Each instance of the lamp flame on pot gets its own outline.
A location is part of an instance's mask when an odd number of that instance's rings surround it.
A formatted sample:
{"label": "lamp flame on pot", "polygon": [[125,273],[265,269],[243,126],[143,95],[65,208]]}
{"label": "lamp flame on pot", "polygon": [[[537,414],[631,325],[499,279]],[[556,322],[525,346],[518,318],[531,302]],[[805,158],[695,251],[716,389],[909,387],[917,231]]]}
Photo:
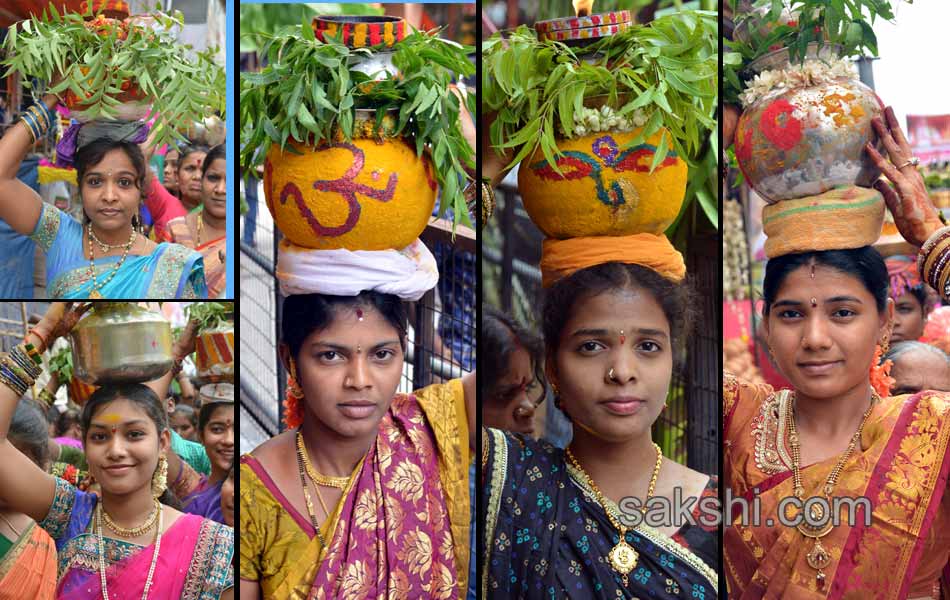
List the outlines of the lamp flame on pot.
{"label": "lamp flame on pot", "polygon": [[580,17],[586,16],[592,14],[592,10],[593,0],[572,0],[572,3],[575,10],[575,16]]}

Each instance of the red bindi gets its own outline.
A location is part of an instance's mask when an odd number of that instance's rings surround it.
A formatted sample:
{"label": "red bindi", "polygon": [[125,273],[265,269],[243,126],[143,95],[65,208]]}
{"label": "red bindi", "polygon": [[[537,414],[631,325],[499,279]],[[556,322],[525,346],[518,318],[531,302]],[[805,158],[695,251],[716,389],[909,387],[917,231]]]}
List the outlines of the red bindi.
{"label": "red bindi", "polygon": [[363,321],[363,313],[362,309],[357,308],[356,310],[356,314],[358,319],[358,321]]}

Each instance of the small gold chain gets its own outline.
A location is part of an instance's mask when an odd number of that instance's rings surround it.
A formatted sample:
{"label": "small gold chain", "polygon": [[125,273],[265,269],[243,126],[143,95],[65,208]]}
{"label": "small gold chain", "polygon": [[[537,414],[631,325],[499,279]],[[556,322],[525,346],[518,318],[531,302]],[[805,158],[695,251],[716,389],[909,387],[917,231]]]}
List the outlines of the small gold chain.
{"label": "small gold chain", "polygon": [[350,480],[350,476],[340,477],[333,477],[324,475],[317,472],[310,461],[305,446],[301,431],[298,429],[296,439],[298,450],[303,458],[305,468],[308,475],[316,484],[325,486],[345,490],[348,485]]}

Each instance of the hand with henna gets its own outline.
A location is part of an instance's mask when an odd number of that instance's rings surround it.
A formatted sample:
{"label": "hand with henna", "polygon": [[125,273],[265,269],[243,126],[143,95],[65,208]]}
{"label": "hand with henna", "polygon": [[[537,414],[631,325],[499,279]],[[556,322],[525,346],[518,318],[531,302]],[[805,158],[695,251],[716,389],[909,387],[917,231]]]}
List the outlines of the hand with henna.
{"label": "hand with henna", "polygon": [[42,352],[58,338],[66,335],[75,327],[79,320],[93,305],[93,303],[53,302],[50,306],[43,318],[33,329],[34,333],[30,338],[40,338],[37,348]]}
{"label": "hand with henna", "polygon": [[892,107],[887,107],[884,113],[884,118],[876,117],[872,120],[872,125],[887,151],[888,158],[884,158],[870,143],[865,146],[870,158],[894,186],[880,179],[873,185],[882,195],[893,216],[899,232],[908,243],[920,247],[935,231],[943,226],[938,210],[932,203],[921,174],[915,164],[911,162],[913,155],[912,150],[898,123]]}

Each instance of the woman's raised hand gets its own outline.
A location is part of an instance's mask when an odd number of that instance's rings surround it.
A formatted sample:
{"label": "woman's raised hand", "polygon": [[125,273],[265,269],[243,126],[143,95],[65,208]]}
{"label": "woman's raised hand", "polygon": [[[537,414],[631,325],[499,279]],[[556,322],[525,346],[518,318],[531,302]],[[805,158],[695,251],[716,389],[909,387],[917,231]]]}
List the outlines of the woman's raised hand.
{"label": "woman's raised hand", "polygon": [[880,179],[873,185],[882,195],[894,218],[897,228],[906,241],[919,248],[942,224],[938,211],[932,202],[913,156],[912,150],[898,123],[892,108],[888,106],[884,113],[884,118],[876,117],[872,120],[872,125],[885,148],[889,158],[884,158],[871,144],[867,144],[866,149],[872,160],[894,186]]}
{"label": "woman's raised hand", "polygon": [[[92,307],[94,303],[53,302],[40,322],[34,328],[35,333],[43,338],[43,342],[51,346],[55,340],[68,334],[75,326],[81,317]],[[40,349],[45,351],[45,347]]]}

